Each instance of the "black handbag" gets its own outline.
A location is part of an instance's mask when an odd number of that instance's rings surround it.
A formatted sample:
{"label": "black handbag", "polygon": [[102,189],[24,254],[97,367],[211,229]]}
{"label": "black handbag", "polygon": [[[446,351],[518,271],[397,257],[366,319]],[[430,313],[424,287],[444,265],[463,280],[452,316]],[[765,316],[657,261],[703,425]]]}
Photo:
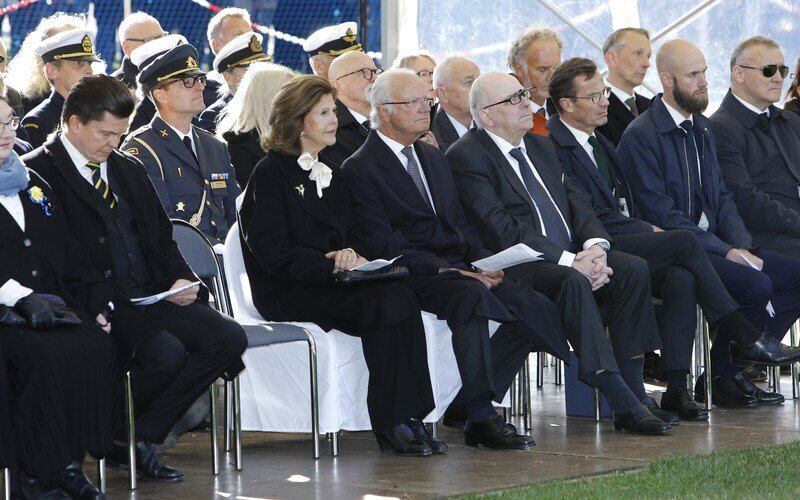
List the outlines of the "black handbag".
{"label": "black handbag", "polygon": [[[60,296],[49,294],[38,293],[34,296],[45,300],[52,305],[56,316],[54,327],[74,326],[83,323],[80,319],[66,304]],[[5,326],[17,326],[15,327],[29,326],[27,320],[12,307],[4,306],[0,306],[0,325]]]}
{"label": "black handbag", "polygon": [[402,266],[388,266],[383,268],[369,271],[355,271],[357,270],[335,272],[333,276],[336,283],[346,285],[366,282],[395,280],[404,278],[408,276],[409,272],[407,268]]}

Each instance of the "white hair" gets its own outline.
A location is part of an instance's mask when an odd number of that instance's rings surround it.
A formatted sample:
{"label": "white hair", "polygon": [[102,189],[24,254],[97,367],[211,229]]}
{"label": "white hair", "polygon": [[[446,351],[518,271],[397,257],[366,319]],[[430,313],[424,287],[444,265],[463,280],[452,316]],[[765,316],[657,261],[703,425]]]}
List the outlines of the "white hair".
{"label": "white hair", "polygon": [[125,17],[118,27],[117,34],[118,40],[120,44],[126,39],[128,30],[135,25],[142,23],[151,22],[156,24],[160,27],[161,25],[159,21],[154,17],[144,12],[138,11]]}
{"label": "white hair", "polygon": [[371,107],[370,116],[370,121],[372,129],[377,129],[381,127],[381,121],[378,110],[378,106],[382,105],[387,107],[390,113],[392,112],[392,107],[384,103],[391,101],[391,92],[394,86],[393,81],[400,76],[405,75],[418,76],[411,70],[402,68],[394,68],[386,71],[379,75],[373,84],[371,92],[369,96],[369,102]]}
{"label": "white hair", "polygon": [[453,65],[458,62],[466,61],[474,63],[475,62],[466,57],[458,55],[452,55],[444,58],[435,68],[433,72],[433,85],[434,89],[443,87],[448,84],[451,76],[451,70]]}

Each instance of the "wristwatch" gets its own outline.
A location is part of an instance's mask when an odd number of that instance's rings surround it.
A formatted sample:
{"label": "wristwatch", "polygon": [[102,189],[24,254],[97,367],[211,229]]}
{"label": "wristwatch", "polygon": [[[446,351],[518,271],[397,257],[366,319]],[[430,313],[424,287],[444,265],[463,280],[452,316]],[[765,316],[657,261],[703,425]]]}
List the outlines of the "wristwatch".
{"label": "wristwatch", "polygon": [[610,243],[607,241],[601,241],[594,244],[596,245],[606,252],[610,251],[611,247]]}

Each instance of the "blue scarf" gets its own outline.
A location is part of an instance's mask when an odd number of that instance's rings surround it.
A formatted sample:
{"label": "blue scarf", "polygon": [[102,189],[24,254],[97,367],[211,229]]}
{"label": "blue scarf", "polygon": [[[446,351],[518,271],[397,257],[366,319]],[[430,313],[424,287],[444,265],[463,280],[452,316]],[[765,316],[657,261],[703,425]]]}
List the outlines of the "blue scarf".
{"label": "blue scarf", "polygon": [[29,179],[27,171],[25,167],[16,152],[12,151],[10,155],[0,166],[0,195],[7,196],[11,196],[26,188],[28,185]]}

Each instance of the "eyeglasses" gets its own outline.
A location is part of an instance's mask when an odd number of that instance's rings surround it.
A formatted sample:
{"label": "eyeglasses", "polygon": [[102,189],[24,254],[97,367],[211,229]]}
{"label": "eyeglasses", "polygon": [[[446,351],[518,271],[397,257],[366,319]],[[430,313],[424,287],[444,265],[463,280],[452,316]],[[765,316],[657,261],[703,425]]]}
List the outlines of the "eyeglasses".
{"label": "eyeglasses", "polygon": [[207,82],[207,75],[198,75],[196,76],[187,76],[175,79],[166,83],[158,88],[164,88],[172,84],[180,81],[186,89],[190,89],[194,87],[197,82],[204,86]]}
{"label": "eyeglasses", "polygon": [[432,76],[432,71],[426,70],[422,70],[416,73],[419,77],[424,78],[428,78]]}
{"label": "eyeglasses", "polygon": [[162,38],[167,35],[167,33],[162,31],[162,33],[158,35],[150,37],[144,38],[126,38],[125,41],[136,42],[143,43],[141,44],[147,43],[154,40]]}
{"label": "eyeglasses", "polygon": [[596,104],[600,101],[601,97],[609,98],[611,94],[611,90],[608,86],[601,91],[593,93],[587,96],[566,96],[572,99],[587,99],[592,101],[592,103]]}
{"label": "eyeglasses", "polygon": [[373,77],[381,74],[382,70],[377,68],[373,69],[374,68],[364,68],[348,73],[337,78],[338,81],[342,78],[359,73],[367,80],[371,80]]}
{"label": "eyeglasses", "polygon": [[16,116],[12,116],[10,120],[6,122],[0,122],[0,133],[4,132],[6,129],[12,131],[17,130],[20,124],[20,118]]}
{"label": "eyeglasses", "polygon": [[781,78],[786,78],[789,73],[789,68],[785,65],[778,65],[773,64],[769,65],[766,65],[762,67],[756,67],[741,65],[737,66],[748,69],[760,70],[765,78],[770,78],[775,75],[776,72],[780,72]]}
{"label": "eyeglasses", "polygon": [[430,97],[420,97],[407,101],[385,102],[381,104],[388,105],[399,104],[406,105],[413,108],[424,102],[427,109],[428,108],[432,108],[435,103],[435,99]]}
{"label": "eyeglasses", "polygon": [[513,105],[518,105],[523,99],[530,99],[531,95],[531,89],[525,88],[505,99],[486,106],[481,109],[487,109],[491,107],[506,103]]}

